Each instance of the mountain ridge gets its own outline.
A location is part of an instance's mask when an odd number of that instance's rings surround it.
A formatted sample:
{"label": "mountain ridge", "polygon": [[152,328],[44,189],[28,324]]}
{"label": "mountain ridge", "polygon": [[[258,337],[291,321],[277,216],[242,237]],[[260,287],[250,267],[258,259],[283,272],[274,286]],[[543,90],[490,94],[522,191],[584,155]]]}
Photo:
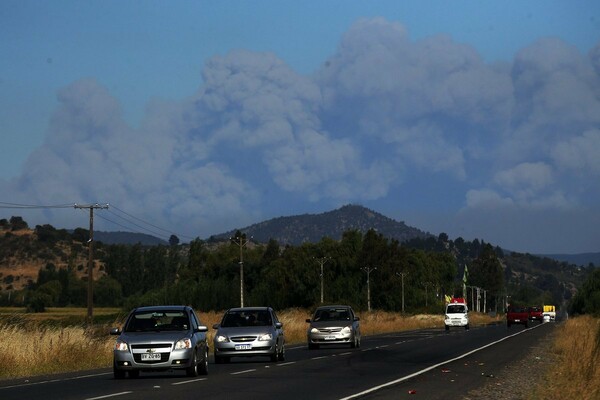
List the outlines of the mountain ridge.
{"label": "mountain ridge", "polygon": [[265,243],[272,239],[276,240],[282,245],[300,245],[304,243],[316,243],[324,237],[329,237],[336,240],[341,239],[343,233],[349,230],[356,230],[365,234],[368,230],[373,229],[387,238],[397,240],[401,242],[416,238],[425,238],[433,235],[407,225],[402,221],[397,221],[360,205],[348,204],[337,209],[317,214],[305,214],[290,216],[282,216],[274,218],[242,228],[237,229],[211,236],[208,240],[222,240],[234,236],[237,231],[252,236],[254,241]]}

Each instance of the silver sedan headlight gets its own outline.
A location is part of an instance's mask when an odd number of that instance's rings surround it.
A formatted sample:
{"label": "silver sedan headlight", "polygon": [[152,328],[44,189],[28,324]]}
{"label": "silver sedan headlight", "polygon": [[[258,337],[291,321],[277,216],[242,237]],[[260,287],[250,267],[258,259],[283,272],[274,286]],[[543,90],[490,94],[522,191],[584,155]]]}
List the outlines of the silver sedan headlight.
{"label": "silver sedan headlight", "polygon": [[319,333],[319,330],[316,328],[314,327],[309,331],[314,334]]}
{"label": "silver sedan headlight", "polygon": [[266,333],[268,334],[263,334],[258,336],[258,341],[267,341],[272,340],[273,336],[271,333]]}
{"label": "silver sedan headlight", "polygon": [[229,340],[227,336],[223,335],[218,335],[216,336],[216,340],[218,343],[222,343],[229,342]]}
{"label": "silver sedan headlight", "polygon": [[128,344],[125,342],[118,340],[115,345],[114,349],[118,351],[128,351]]}
{"label": "silver sedan headlight", "polygon": [[187,338],[179,340],[175,345],[175,349],[177,350],[182,349],[188,349],[192,347],[192,343],[190,339],[188,338]]}
{"label": "silver sedan headlight", "polygon": [[351,327],[347,326],[342,329],[342,333],[347,334],[351,333]]}

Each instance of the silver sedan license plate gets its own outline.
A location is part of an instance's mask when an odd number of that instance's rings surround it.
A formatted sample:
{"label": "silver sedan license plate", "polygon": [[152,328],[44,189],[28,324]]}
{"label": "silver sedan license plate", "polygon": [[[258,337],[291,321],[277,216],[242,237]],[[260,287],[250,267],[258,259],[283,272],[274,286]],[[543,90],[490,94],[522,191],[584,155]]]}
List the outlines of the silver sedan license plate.
{"label": "silver sedan license plate", "polygon": [[159,353],[142,353],[141,356],[141,360],[144,361],[152,361],[161,360],[161,354]]}
{"label": "silver sedan license plate", "polygon": [[252,349],[252,345],[250,344],[242,344],[240,345],[235,345],[235,350],[250,350]]}

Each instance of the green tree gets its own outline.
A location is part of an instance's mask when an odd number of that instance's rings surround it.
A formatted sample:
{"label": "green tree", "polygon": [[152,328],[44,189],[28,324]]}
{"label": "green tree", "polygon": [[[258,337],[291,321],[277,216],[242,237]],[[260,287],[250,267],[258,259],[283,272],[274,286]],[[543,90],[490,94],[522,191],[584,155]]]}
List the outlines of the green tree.
{"label": "green tree", "polygon": [[588,314],[596,316],[600,316],[600,269],[594,269],[572,300],[570,307],[571,313],[576,314]]}
{"label": "green tree", "polygon": [[12,231],[16,231],[26,229],[28,229],[28,223],[24,221],[22,217],[18,216],[12,216],[9,221],[11,228]]}
{"label": "green tree", "polygon": [[495,250],[490,244],[484,244],[478,256],[469,267],[469,276],[468,285],[475,286],[486,290],[488,301],[486,305],[489,308],[495,308],[499,306],[498,302],[504,292],[504,272]]}
{"label": "green tree", "polygon": [[120,283],[115,279],[108,276],[103,276],[95,282],[94,289],[94,303],[98,306],[102,307],[115,306],[121,306],[123,301],[122,294],[122,288]]}
{"label": "green tree", "polygon": [[170,236],[169,240],[169,244],[172,246],[177,246],[180,242],[179,238],[175,235],[174,234]]}

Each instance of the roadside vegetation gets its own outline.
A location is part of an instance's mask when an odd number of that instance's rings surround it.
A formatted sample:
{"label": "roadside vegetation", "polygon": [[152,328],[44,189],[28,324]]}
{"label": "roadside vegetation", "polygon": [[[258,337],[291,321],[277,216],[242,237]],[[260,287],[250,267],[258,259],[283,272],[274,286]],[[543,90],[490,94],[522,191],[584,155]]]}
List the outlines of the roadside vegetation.
{"label": "roadside vegetation", "polygon": [[586,399],[600,399],[600,269],[595,268],[573,298],[570,305],[570,314],[576,316],[560,326],[553,344],[552,351],[556,358],[545,378],[530,398],[543,400],[561,398]]}
{"label": "roadside vegetation", "polygon": [[[96,319],[104,321],[87,328],[84,323],[86,312],[84,308],[49,309],[44,313],[23,313],[24,309],[10,308],[0,308],[0,366],[0,379],[15,378],[110,367],[112,360],[112,348],[115,338],[108,335],[110,328],[121,325],[126,315],[119,309],[95,309]],[[364,336],[382,333],[427,328],[436,328],[443,329],[443,315],[410,315],[380,311],[358,312],[361,319],[361,328]],[[283,323],[288,345],[305,343],[307,326],[306,319],[311,316],[309,309],[296,309],[278,311],[278,317]],[[209,327],[208,339],[211,346],[214,333],[213,325],[220,322],[223,312],[199,312],[200,321]],[[473,325],[489,323],[497,321],[485,315],[473,313],[471,321]]]}
{"label": "roadside vegetation", "polygon": [[560,398],[588,400],[600,398],[600,318],[589,316],[581,316],[570,319],[559,328],[550,351],[556,356],[556,360],[538,387],[530,394],[529,399],[536,400],[551,400]]}

